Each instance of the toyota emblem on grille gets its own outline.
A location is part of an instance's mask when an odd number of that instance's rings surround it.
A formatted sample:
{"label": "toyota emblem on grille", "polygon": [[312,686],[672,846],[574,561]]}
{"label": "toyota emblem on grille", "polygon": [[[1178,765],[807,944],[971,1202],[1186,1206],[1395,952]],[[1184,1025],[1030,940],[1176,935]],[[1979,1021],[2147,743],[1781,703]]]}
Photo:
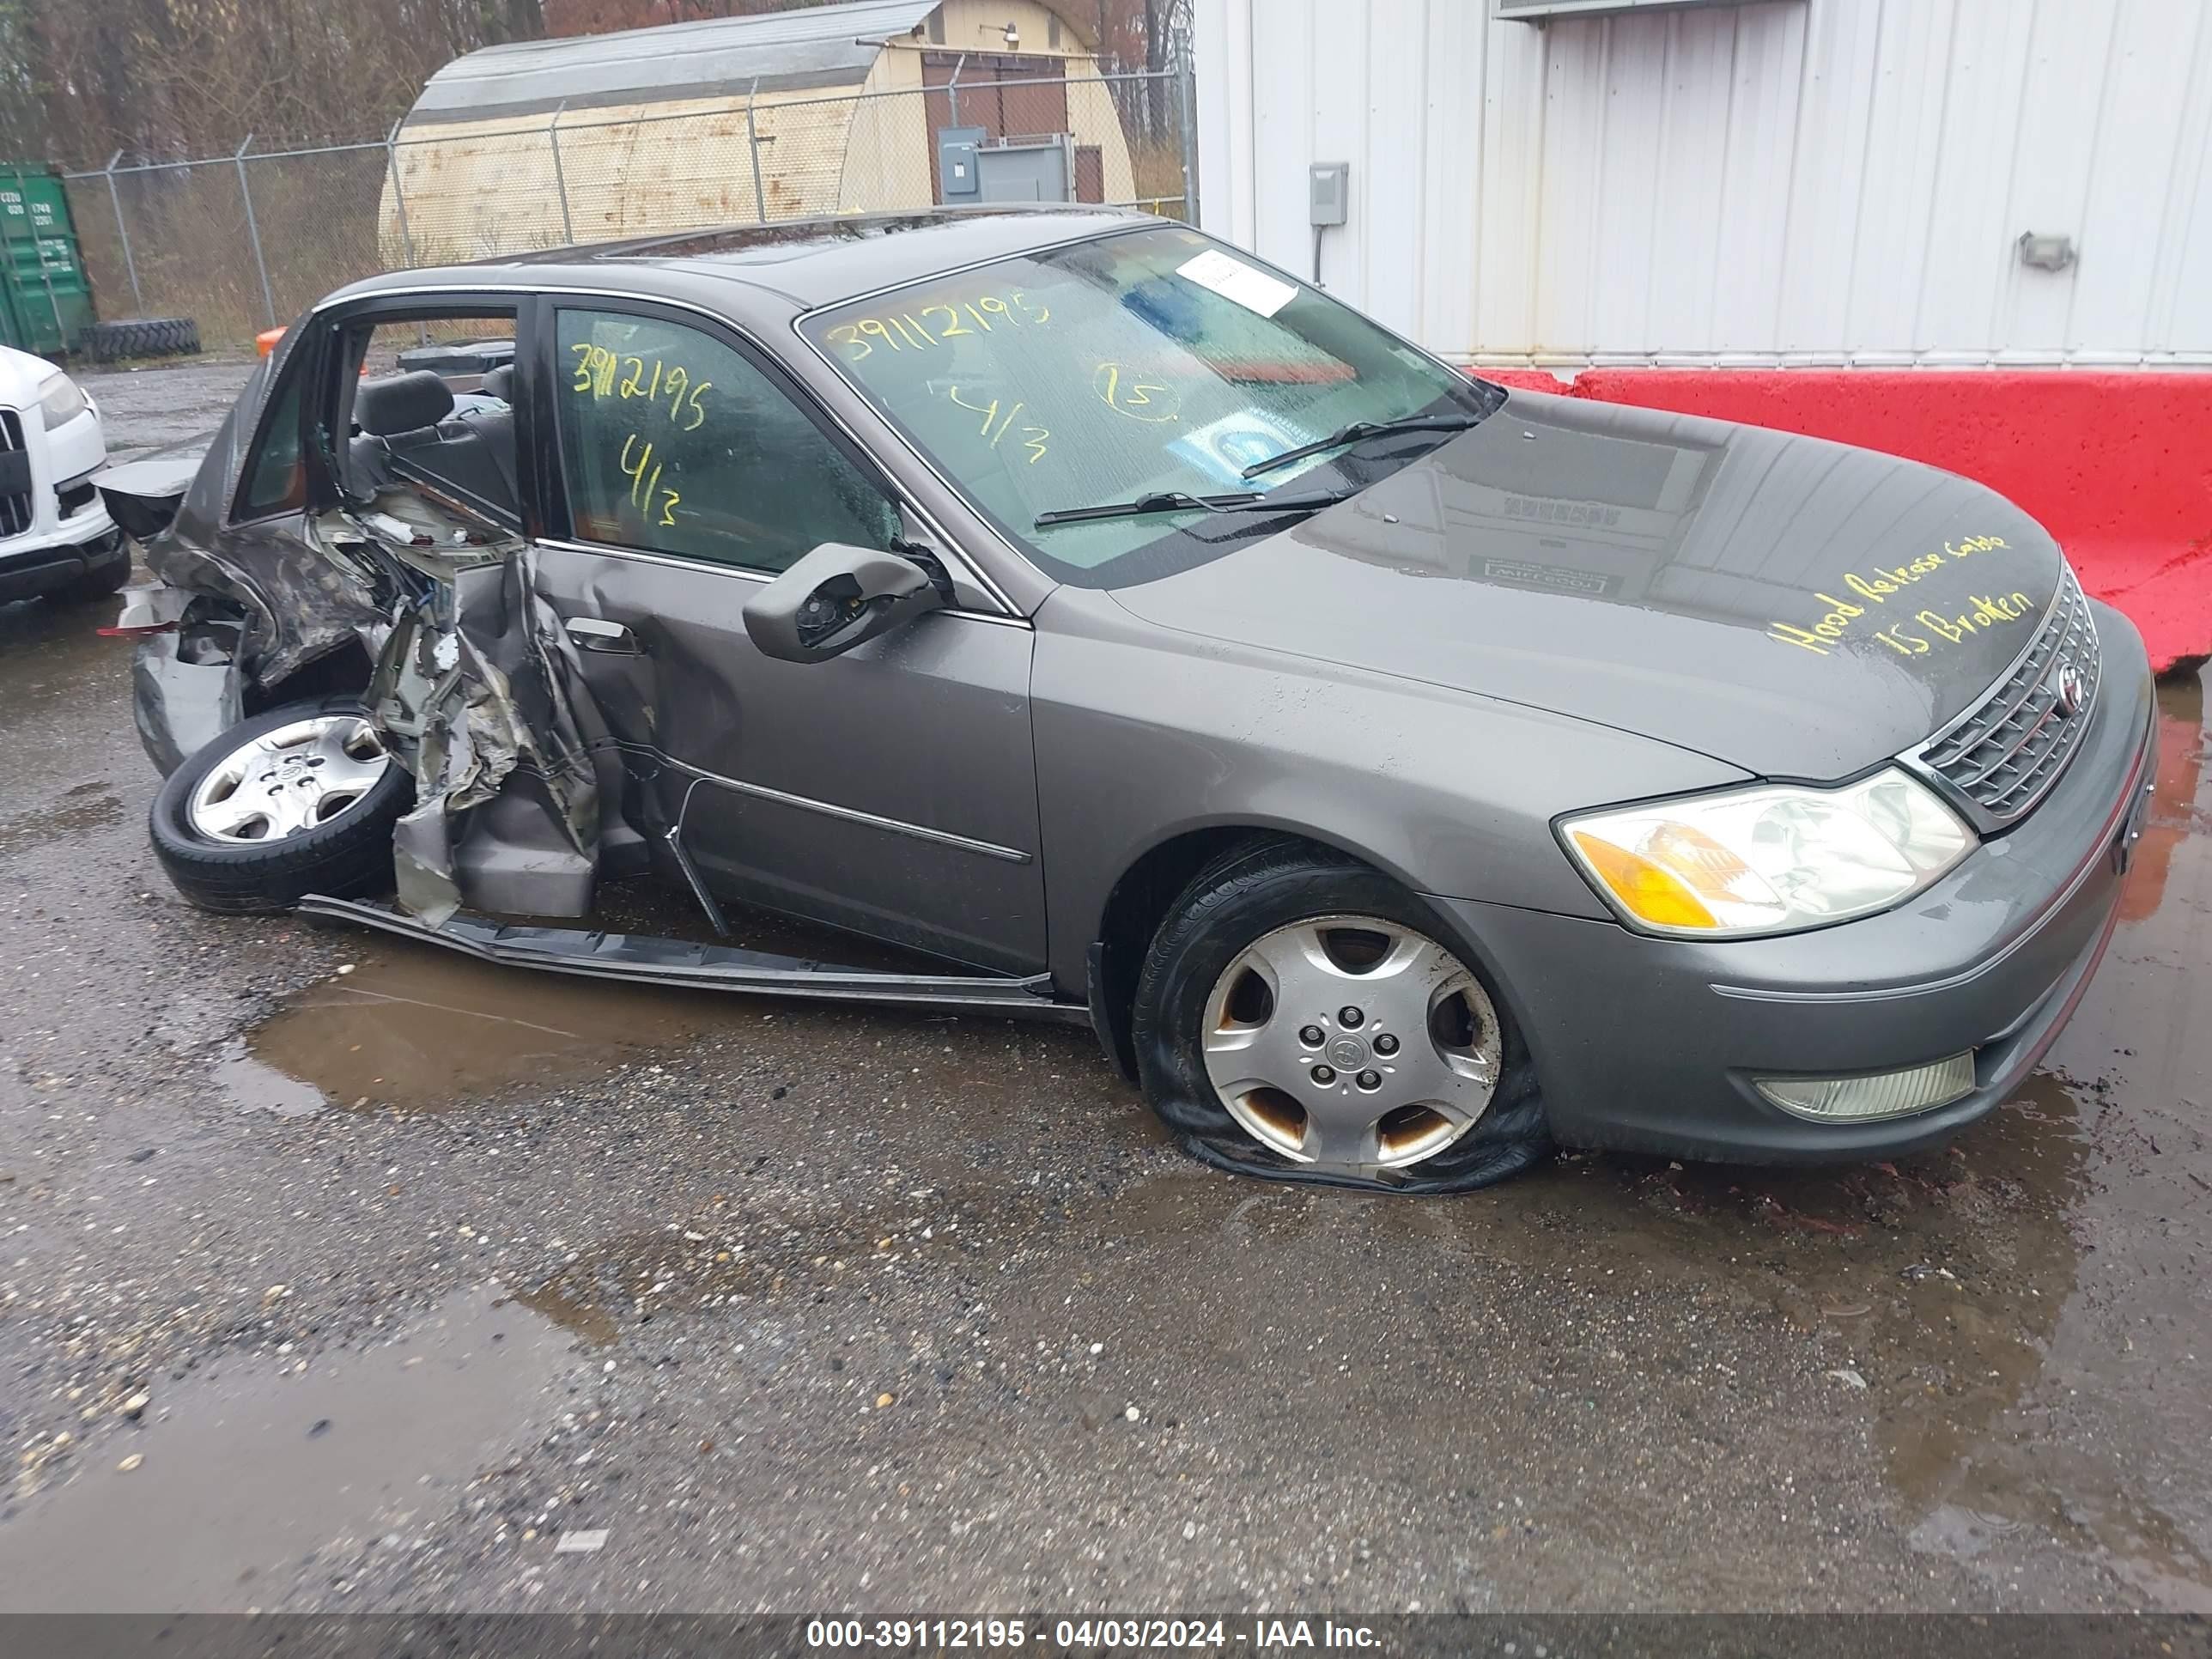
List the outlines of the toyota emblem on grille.
{"label": "toyota emblem on grille", "polygon": [[2085,689],[2080,672],[2072,663],[2061,660],[2051,683],[2056,712],[2063,718],[2071,718],[2080,713],[2085,702]]}

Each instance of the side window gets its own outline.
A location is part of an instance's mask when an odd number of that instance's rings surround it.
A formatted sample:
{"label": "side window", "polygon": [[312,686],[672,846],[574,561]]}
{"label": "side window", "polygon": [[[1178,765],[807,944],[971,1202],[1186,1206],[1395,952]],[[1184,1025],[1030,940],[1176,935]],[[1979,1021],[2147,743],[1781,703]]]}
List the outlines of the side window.
{"label": "side window", "polygon": [[580,538],[776,574],[828,540],[884,549],[897,533],[897,514],[884,496],[777,386],[738,352],[697,330],[656,319],[616,313],[564,309],[558,313],[556,380],[562,460],[574,532]]}
{"label": "side window", "polygon": [[275,394],[262,428],[260,446],[246,461],[236,510],[238,517],[251,518],[304,505],[305,477],[300,434],[301,388],[307,375],[302,364],[307,352],[295,352],[285,367],[285,380]]}

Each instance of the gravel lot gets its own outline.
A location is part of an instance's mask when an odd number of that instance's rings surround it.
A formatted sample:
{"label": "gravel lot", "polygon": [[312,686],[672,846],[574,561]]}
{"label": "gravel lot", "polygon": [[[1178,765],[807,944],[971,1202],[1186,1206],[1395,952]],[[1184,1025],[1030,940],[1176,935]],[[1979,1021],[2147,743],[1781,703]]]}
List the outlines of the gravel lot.
{"label": "gravel lot", "polygon": [[[1949,1150],[1893,1166],[1798,1175],[1588,1156],[1461,1200],[1384,1200],[1235,1181],[1184,1160],[1079,1031],[617,989],[501,972],[366,937],[191,912],[158,873],[142,823],[155,781],[131,731],[126,647],[93,635],[106,611],[27,604],[0,612],[0,1423],[15,1465],[0,1520],[0,1608],[536,1608],[1054,1612],[1754,1608],[2212,1610],[2212,1390],[2206,1194],[2212,1191],[2212,800],[2198,680],[2167,684],[2158,805],[2113,951],[2042,1076]],[[94,378],[118,453],[144,451],[211,426],[243,373],[230,362]]]}

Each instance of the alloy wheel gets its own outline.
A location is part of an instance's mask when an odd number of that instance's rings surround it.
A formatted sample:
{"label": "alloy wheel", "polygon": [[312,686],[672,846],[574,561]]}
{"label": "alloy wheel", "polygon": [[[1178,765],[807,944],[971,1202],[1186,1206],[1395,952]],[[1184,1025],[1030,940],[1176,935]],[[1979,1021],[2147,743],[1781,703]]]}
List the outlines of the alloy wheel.
{"label": "alloy wheel", "polygon": [[289,723],[252,738],[219,762],[195,787],[185,808],[191,830],[210,840],[229,843],[254,843],[283,839],[332,821],[367,797],[393,760],[368,719],[351,714],[314,716]]}
{"label": "alloy wheel", "polygon": [[1351,1175],[1410,1166],[1441,1153],[1473,1128],[1490,1103],[1502,1068],[1502,1040],[1496,1011],[1482,986],[1449,950],[1413,928],[1372,916],[1344,915],[1302,921],[1270,931],[1240,953],[1218,979],[1205,1006],[1202,1049],[1206,1072],[1224,1108],[1254,1139],[1293,1162]]}

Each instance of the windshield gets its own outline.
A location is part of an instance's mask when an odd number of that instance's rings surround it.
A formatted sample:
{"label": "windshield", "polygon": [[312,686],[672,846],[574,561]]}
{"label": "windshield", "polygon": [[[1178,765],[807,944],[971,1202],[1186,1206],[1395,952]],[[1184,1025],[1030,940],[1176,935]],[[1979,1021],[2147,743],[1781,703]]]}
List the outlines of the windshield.
{"label": "windshield", "polygon": [[1370,437],[1244,479],[1246,467],[1352,424],[1438,413],[1480,416],[1495,406],[1492,389],[1457,374],[1319,291],[1285,280],[1191,230],[1161,226],[1012,258],[810,315],[802,333],[988,517],[1052,576],[1088,586],[1121,586],[1198,562],[1240,540],[1283,528],[1283,517],[1261,511],[1211,516],[1199,507],[1038,526],[1039,515],[1176,491],[1197,497],[1254,491],[1311,499],[1316,467],[1358,487],[1451,438],[1449,430]]}

